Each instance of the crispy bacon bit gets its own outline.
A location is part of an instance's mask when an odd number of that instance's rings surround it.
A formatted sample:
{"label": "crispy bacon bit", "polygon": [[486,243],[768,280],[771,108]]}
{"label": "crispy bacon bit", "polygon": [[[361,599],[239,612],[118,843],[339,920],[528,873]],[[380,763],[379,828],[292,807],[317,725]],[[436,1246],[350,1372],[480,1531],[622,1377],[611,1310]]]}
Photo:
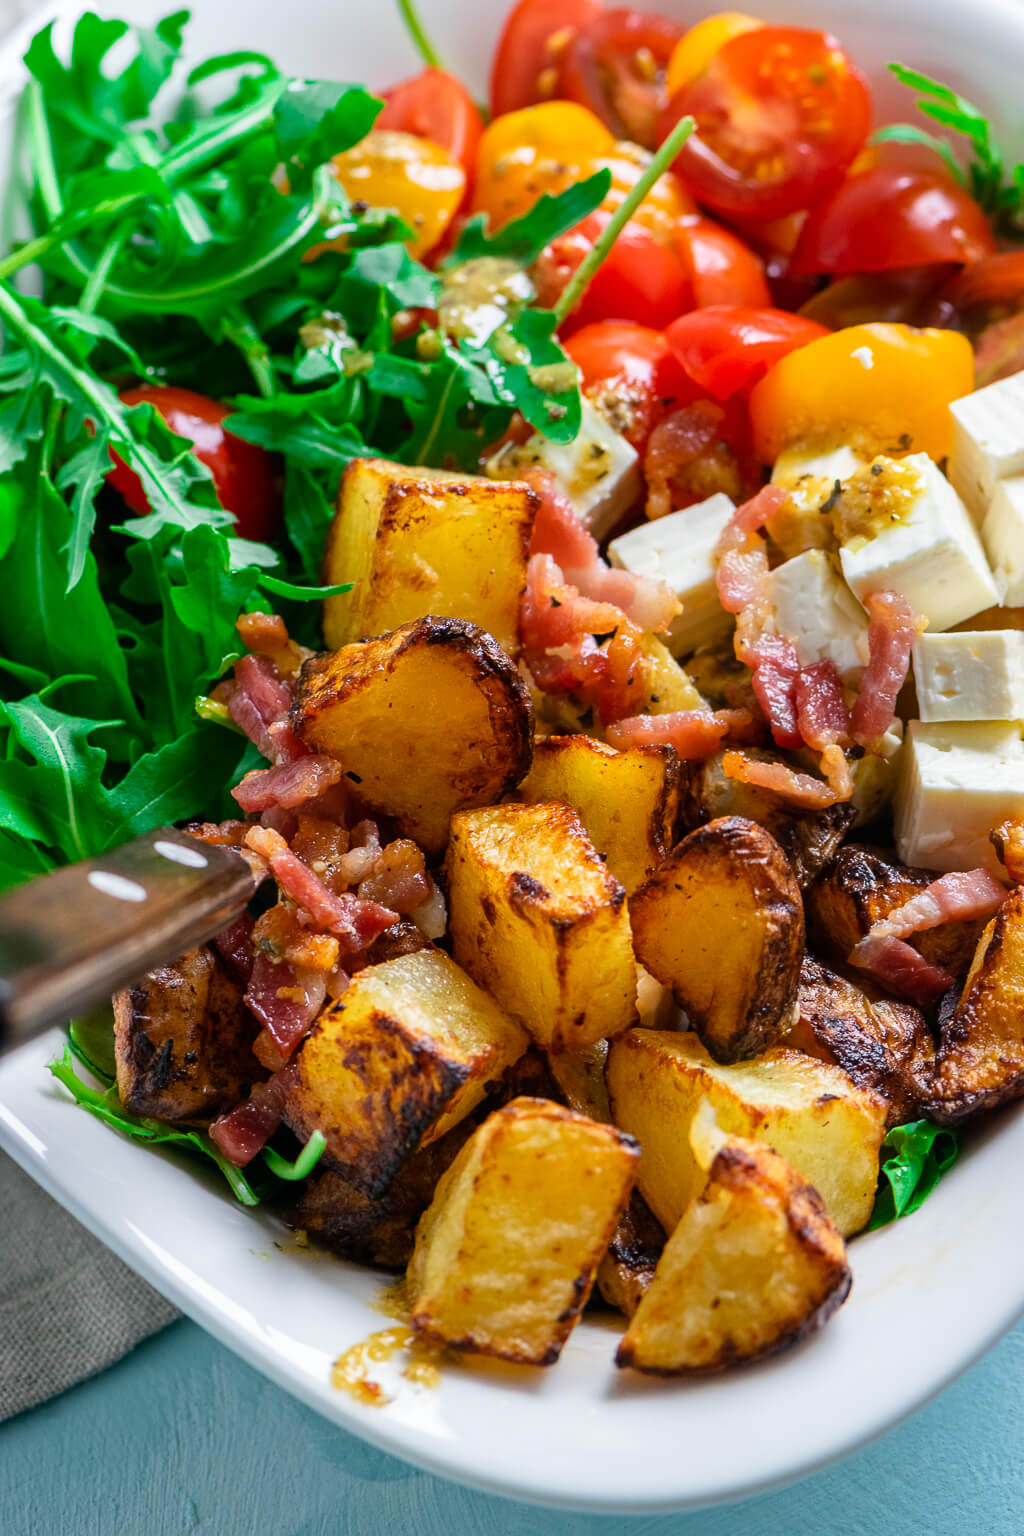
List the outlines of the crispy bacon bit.
{"label": "crispy bacon bit", "polygon": [[768,790],[798,806],[815,809],[824,809],[836,804],[842,797],[828,784],[808,774],[798,772],[782,761],[762,761],[737,751],[728,751],[723,754],[722,770],[725,777]]}
{"label": "crispy bacon bit", "polygon": [[744,494],[746,470],[730,443],[730,409],[712,401],[699,399],[668,414],[653,428],[643,462],[643,473],[648,492],[646,515],[652,521],[722,491],[737,500]]}
{"label": "crispy bacon bit", "polygon": [[990,840],[995,848],[998,857],[1003,865],[1010,880],[1016,883],[1024,883],[1024,821],[1009,818],[990,832]]}
{"label": "crispy bacon bit", "polygon": [[948,873],[938,878],[884,918],[875,923],[850,954],[851,962],[860,966],[862,956],[874,941],[890,937],[904,939],[948,922],[971,921],[991,916],[1002,903],[1006,895],[1005,888],[984,868],[969,871]]}
{"label": "crispy bacon bit", "polygon": [[860,692],[853,713],[852,728],[855,741],[865,745],[880,738],[889,728],[894,717],[897,698],[907,676],[914,638],[924,627],[925,622],[903,597],[893,591],[881,591],[870,595],[863,601],[869,615],[868,641],[869,660],[860,680]]}
{"label": "crispy bacon bit", "polygon": [[260,1063],[272,1070],[278,1069],[286,1063],[317,1017],[326,994],[326,974],[319,971],[301,970],[282,960],[274,960],[267,953],[257,952],[244,1002],[264,1027],[253,1046]]}
{"label": "crispy bacon bit", "polygon": [[317,797],[340,780],[343,774],[342,766],[336,759],[323,755],[309,755],[269,769],[250,771],[231,793],[244,811],[251,813],[264,812],[276,806],[287,809],[294,809]]}
{"label": "crispy bacon bit", "polygon": [[248,651],[267,657],[275,664],[282,675],[287,676],[299,669],[304,661],[311,653],[291,640],[284,622],[280,616],[258,612],[241,615],[235,625],[240,638]]}
{"label": "crispy bacon bit", "polygon": [[427,900],[429,892],[424,856],[416,844],[409,839],[398,839],[391,843],[382,851],[370,876],[359,885],[358,895],[363,899],[379,902],[403,915],[410,914]]}
{"label": "crispy bacon bit", "polygon": [[265,757],[278,764],[294,761],[305,754],[306,749],[291,730],[289,715],[292,704],[292,693],[279,676],[276,666],[267,657],[246,655],[235,664],[235,685],[227,706],[232,717]]}
{"label": "crispy bacon bit", "polygon": [[294,1079],[294,1067],[276,1073],[266,1082],[254,1086],[248,1099],[214,1121],[210,1127],[210,1137],[226,1159],[237,1167],[244,1167],[256,1156],[280,1125],[287,1096]]}
{"label": "crispy bacon bit", "polygon": [[821,755],[819,766],[824,779],[835,795],[836,803],[843,803],[850,800],[856,787],[850,763],[842,746],[834,743],[825,747]]}
{"label": "crispy bacon bit", "polygon": [[794,697],[799,735],[808,746],[820,751],[850,740],[851,722],[838,672],[832,660],[823,660],[801,669],[795,683]]}
{"label": "crispy bacon bit", "polygon": [[725,739],[747,739],[755,726],[754,717],[748,709],[711,711],[707,710],[677,711],[657,716],[636,716],[623,719],[610,726],[605,734],[608,744],[620,749],[651,744],[672,746],[682,759],[698,761],[714,754]]}
{"label": "crispy bacon bit", "polygon": [[340,950],[339,941],[334,936],[315,932],[304,926],[294,908],[281,901],[259,916],[253,930],[253,950],[263,952],[272,960],[282,960],[299,969],[327,972],[337,966]]}
{"label": "crispy bacon bit", "polygon": [[804,745],[798,722],[796,698],[796,688],[801,669],[797,650],[791,641],[779,636],[764,634],[753,646],[746,648],[743,658],[753,669],[752,683],[755,695],[767,721],[775,744],[786,749],[797,749]]}
{"label": "crispy bacon bit", "polygon": [[931,964],[918,951],[901,939],[892,936],[872,938],[868,935],[855,949],[860,952],[860,958],[852,962],[860,968],[867,970],[889,990],[906,997],[925,1007],[931,1006],[955,985],[955,978],[943,968]]}
{"label": "crispy bacon bit", "polygon": [[310,868],[292,852],[280,834],[264,827],[251,827],[247,834],[247,845],[267,862],[278,885],[311,917],[313,924],[336,935],[344,952],[354,954],[362,950],[379,934],[398,921],[399,914],[374,902],[364,901],[352,893],[336,894],[330,891]]}
{"label": "crispy bacon bit", "polygon": [[227,820],[219,824],[207,822],[200,823],[196,822],[188,823],[184,829],[190,836],[215,846],[227,846],[240,848],[244,840],[248,825],[240,820]]}
{"label": "crispy bacon bit", "polygon": [[253,918],[246,911],[213,939],[213,944],[232,976],[239,982],[247,982],[252,971],[254,955],[253,946]]}
{"label": "crispy bacon bit", "polygon": [[767,485],[737,509],[721,535],[716,550],[717,565],[716,580],[720,600],[727,612],[738,613],[758,599],[764,578],[768,573],[767,547],[759,532],[768,520],[785,503],[786,495],[778,486]]}

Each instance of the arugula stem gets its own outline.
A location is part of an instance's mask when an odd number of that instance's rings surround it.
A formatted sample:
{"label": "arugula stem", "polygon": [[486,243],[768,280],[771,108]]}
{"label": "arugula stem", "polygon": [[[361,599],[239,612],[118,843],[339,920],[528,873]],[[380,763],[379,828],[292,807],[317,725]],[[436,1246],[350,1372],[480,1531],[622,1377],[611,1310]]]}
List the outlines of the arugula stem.
{"label": "arugula stem", "polygon": [[669,168],[695,127],[693,117],[685,117],[680,120],[653,157],[647,168],[615,212],[599,238],[574,274],[553,310],[559,326],[576,306],[597,271],[603,263],[624,226],[660,176]]}
{"label": "arugula stem", "polygon": [[33,158],[38,189],[48,216],[53,223],[63,210],[63,201],[53,151],[52,139],[46,114],[42,87],[38,80],[33,79],[26,85],[24,94],[27,105],[30,135],[33,141],[35,151]]}
{"label": "arugula stem", "polygon": [[397,0],[399,11],[412,40],[424,61],[431,68],[444,69],[442,61],[428,36],[416,11],[412,0]]}
{"label": "arugula stem", "polygon": [[88,279],[77,306],[85,313],[93,313],[98,305],[106,286],[110,271],[121,252],[129,234],[129,229],[127,223],[115,232],[104,248],[96,265]]}

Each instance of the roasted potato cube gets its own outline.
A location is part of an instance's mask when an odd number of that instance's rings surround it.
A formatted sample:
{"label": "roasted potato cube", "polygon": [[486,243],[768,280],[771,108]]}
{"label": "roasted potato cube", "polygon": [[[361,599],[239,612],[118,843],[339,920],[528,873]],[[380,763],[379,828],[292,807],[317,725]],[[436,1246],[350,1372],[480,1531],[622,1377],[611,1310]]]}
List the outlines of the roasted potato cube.
{"label": "roasted potato cube", "polygon": [[[778,1352],[820,1328],[846,1299],[852,1282],[844,1244],[816,1190],[776,1152],[755,1141],[718,1134],[706,1185],[669,1237],[655,1273],[618,1348],[616,1364],[655,1374],[672,1375],[713,1373]],[[703,1167],[705,1152],[699,1147],[694,1150]]]}
{"label": "roasted potato cube", "polygon": [[632,1029],[611,1043],[606,1074],[615,1123],[636,1137],[643,1150],[637,1184],[665,1230],[671,1232],[704,1183],[704,1173],[691,1150],[688,1132],[701,1101],[708,1099],[724,1132],[771,1145],[819,1190],[839,1230],[846,1236],[862,1228],[871,1214],[877,1182],[879,1148],[886,1129],[888,1105],[879,1094],[855,1086],[841,1069],[792,1050],[776,1048],[751,1061],[724,1066],[713,1061],[695,1034]]}
{"label": "roasted potato cube", "polygon": [[[724,775],[722,764],[724,752],[720,752],[704,761],[684,764],[682,798],[682,819],[685,826],[692,829],[718,817],[741,816],[758,823],[774,837],[789,860],[801,889],[807,887],[832,860],[856,818],[856,812],[850,805],[840,804],[821,810],[802,809],[787,803],[775,793]],[[769,759],[777,755],[752,749],[749,755]]]}
{"label": "roasted potato cube", "polygon": [[663,643],[651,633],[644,635],[642,646],[644,662],[640,670],[634,713],[657,715],[702,707],[703,700],[688,674]]}
{"label": "roasted potato cube", "polygon": [[447,861],[450,932],[456,959],[513,1014],[522,1020],[540,1045],[552,1051],[579,1049],[627,1027],[636,1017],[636,975],[624,889],[605,867],[574,811],[564,804],[508,805],[460,813],[453,818]]}
{"label": "roasted potato cube", "polygon": [[925,1113],[942,1124],[952,1124],[1024,1095],[1024,886],[1015,886],[984,930],[958,1003],[942,1023],[939,1048],[931,1071],[925,1075]]}
{"label": "roasted potato cube", "polygon": [[889,1101],[889,1126],[915,1119],[921,1112],[920,1073],[927,1070],[936,1049],[922,1012],[908,1003],[894,1001],[869,987],[862,987],[805,955],[797,996],[797,1020],[782,1041],[787,1049],[797,1049],[843,1069],[856,1086],[878,1091]]}
{"label": "roasted potato cube", "polygon": [[324,636],[332,649],[388,631],[429,614],[466,620],[486,631],[513,657],[519,653],[519,601],[524,588],[530,536],[538,498],[526,484],[416,470],[379,459],[353,459],[342,477],[337,511],[328,536],[324,573],[327,584],[354,583],[351,591],[324,601]]}
{"label": "roasted potato cube", "polygon": [[519,783],[531,766],[533,719],[529,696],[512,662],[488,634],[463,620],[428,617],[404,626],[390,634],[311,659],[302,668],[293,715],[296,732],[313,749],[339,758],[365,801],[396,820],[403,832],[431,852],[440,852],[447,838],[450,818],[455,809],[495,802]]}
{"label": "roasted potato cube", "polygon": [[589,1296],[596,1271],[630,1193],[638,1151],[630,1136],[544,1100],[519,1098],[487,1118],[440,1181],[431,1206],[420,1221],[407,1279],[414,1325],[422,1333],[460,1348],[527,1364],[546,1365],[556,1361]]}
{"label": "roasted potato cube", "polygon": [[619,751],[588,736],[549,737],[536,744],[531,771],[520,787],[521,798],[528,803],[560,801],[575,808],[591,840],[612,873],[630,895],[672,847],[678,813],[680,769],[678,757],[670,746],[641,746]]}
{"label": "roasted potato cube", "polygon": [[229,974],[211,947],[193,948],[175,964],[154,969],[135,986],[119,992],[113,1000],[117,1087],[123,1105],[133,1113],[165,1120],[205,1123],[246,1096],[251,1084],[267,1075],[251,1052],[258,1027],[243,1002],[243,989]]}
{"label": "roasted potato cube", "polygon": [[359,971],[340,999],[321,1015],[300,1050],[296,1083],[288,1098],[288,1122],[306,1136],[320,1129],[339,1172],[362,1192],[374,1199],[386,1191],[409,1156],[419,1147],[441,1138],[479,1103],[489,1088],[530,1044],[525,1031],[440,950],[428,949]]}
{"label": "roasted potato cube", "polygon": [[782,850],[767,831],[741,816],[717,819],[689,834],[632,897],[631,914],[636,954],[648,971],[669,988],[708,1049],[721,1062],[753,1055],[773,1043],[791,1023],[804,945],[804,919],[800,892]]}
{"label": "roasted potato cube", "polygon": [[635,1189],[614,1233],[607,1252],[598,1269],[597,1282],[602,1297],[607,1304],[620,1310],[629,1318],[633,1315],[652,1280],[665,1244],[665,1233],[642,1195]]}
{"label": "roasted potato cube", "polygon": [[[881,921],[936,879],[935,872],[900,864],[867,847],[852,844],[841,849],[833,865],[806,894],[805,901],[809,934],[813,945],[836,964],[845,964],[852,949],[876,922]],[[985,919],[949,923],[915,934],[909,941],[931,964],[945,968],[959,979],[967,974]]]}

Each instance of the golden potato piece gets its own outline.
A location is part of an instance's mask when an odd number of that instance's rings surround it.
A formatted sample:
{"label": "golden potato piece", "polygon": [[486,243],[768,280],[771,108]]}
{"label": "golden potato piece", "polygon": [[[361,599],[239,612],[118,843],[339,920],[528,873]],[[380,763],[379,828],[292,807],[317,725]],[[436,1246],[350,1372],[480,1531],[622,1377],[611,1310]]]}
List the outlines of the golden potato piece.
{"label": "golden potato piece", "polygon": [[[827,958],[840,965],[845,964],[851,951],[875,922],[881,921],[936,879],[935,872],[900,864],[867,847],[852,844],[841,849],[833,865],[804,896],[810,940]],[[913,935],[909,941],[932,964],[943,967],[959,978],[967,975],[985,919],[948,923]]]}
{"label": "golden potato piece", "polygon": [[691,1150],[689,1135],[694,1116],[703,1101],[708,1099],[724,1132],[770,1145],[820,1192],[838,1229],[846,1236],[862,1228],[871,1214],[877,1182],[879,1148],[886,1129],[888,1104],[879,1094],[854,1086],[843,1070],[793,1050],[774,1048],[751,1061],[721,1066],[710,1057],[695,1034],[634,1029],[612,1041],[606,1074],[615,1122],[637,1138],[643,1150],[637,1185],[665,1230],[671,1232],[704,1183],[704,1172]]}
{"label": "golden potato piece", "polygon": [[510,658],[479,627],[458,619],[426,617],[381,637],[310,659],[302,668],[293,715],[296,732],[313,750],[340,758],[366,803],[395,818],[403,832],[432,853],[443,849],[453,811],[498,800],[519,783],[531,766],[533,719],[529,696]]}
{"label": "golden potato piece", "polygon": [[957,1006],[942,1022],[939,1047],[932,1069],[924,1077],[925,1113],[942,1124],[952,1124],[1024,1095],[1024,887],[1015,886],[983,933]]}
{"label": "golden potato piece", "polygon": [[546,1365],[556,1361],[589,1296],[598,1265],[630,1193],[638,1151],[630,1136],[544,1100],[519,1098],[487,1118],[440,1181],[433,1202],[420,1221],[407,1277],[414,1326],[426,1335],[464,1349],[527,1364]]}
{"label": "golden potato piece", "polygon": [[528,803],[560,801],[575,808],[592,842],[614,876],[630,895],[667,853],[673,844],[679,804],[680,764],[673,748],[653,745],[619,751],[589,736],[553,736],[536,743],[531,771],[520,787],[521,798]]}
{"label": "golden potato piece", "polygon": [[328,584],[354,583],[350,592],[325,599],[324,636],[331,649],[383,633],[429,614],[466,620],[488,632],[513,658],[519,651],[519,604],[523,592],[531,531],[539,498],[527,485],[409,468],[382,459],[353,459],[342,476],[338,507],[328,537],[323,577]]}
{"label": "golden potato piece", "polygon": [[598,1269],[597,1282],[601,1296],[607,1304],[621,1311],[628,1317],[632,1317],[652,1280],[665,1245],[665,1233],[642,1195],[635,1188]]}
{"label": "golden potato piece", "polygon": [[751,1140],[719,1135],[706,1185],[670,1235],[654,1275],[619,1346],[615,1363],[659,1375],[708,1374],[779,1352],[820,1328],[846,1299],[852,1282],[844,1244],[816,1190],[774,1150]]}
{"label": "golden potato piece", "polygon": [[917,1118],[921,1112],[919,1076],[933,1057],[935,1046],[923,1014],[909,1003],[895,1001],[858,985],[805,955],[797,996],[797,1018],[782,1042],[787,1049],[797,1049],[843,1069],[856,1086],[879,1091],[889,1102],[889,1126]]}
{"label": "golden potato piece", "polygon": [[440,950],[428,949],[358,971],[341,998],[321,1015],[299,1053],[297,1081],[288,1098],[288,1121],[305,1136],[320,1129],[339,1172],[362,1192],[375,1198],[387,1189],[414,1150],[442,1137],[480,1102],[489,1087],[529,1046],[527,1033]]}
{"label": "golden potato piece", "polygon": [[[683,825],[692,829],[718,817],[741,816],[760,824],[774,837],[788,858],[801,889],[807,887],[831,862],[856,818],[854,807],[845,803],[818,810],[797,808],[772,792],[725,775],[721,764],[725,753],[720,751],[705,761],[686,763],[683,770],[682,815]],[[750,756],[774,760],[779,755],[751,749]]]}
{"label": "golden potato piece", "polygon": [[113,999],[117,1088],[123,1105],[133,1113],[165,1120],[206,1123],[247,1096],[251,1084],[267,1076],[251,1052],[258,1027],[243,1002],[243,990],[209,946],[192,949],[175,964],[154,969],[135,986],[119,992]]}
{"label": "golden potato piece", "polygon": [[637,957],[655,978],[670,988],[709,1051],[721,1062],[754,1055],[774,1042],[790,1024],[804,946],[804,920],[800,891],[781,848],[764,828],[740,816],[717,819],[689,834],[631,899],[631,919]]}
{"label": "golden potato piece", "polygon": [[553,1051],[579,1049],[627,1027],[636,1017],[636,975],[624,890],[604,866],[575,811],[563,804],[529,805],[512,804],[460,813],[453,818],[447,861],[449,925],[455,959],[510,1012],[522,1020],[540,1046]]}

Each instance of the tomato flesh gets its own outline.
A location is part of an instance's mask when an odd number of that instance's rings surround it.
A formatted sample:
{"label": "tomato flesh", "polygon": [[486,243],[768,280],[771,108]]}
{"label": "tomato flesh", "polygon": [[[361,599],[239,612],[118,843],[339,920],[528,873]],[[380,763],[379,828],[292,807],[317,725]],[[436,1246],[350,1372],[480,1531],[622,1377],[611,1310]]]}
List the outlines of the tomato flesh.
{"label": "tomato flesh", "polygon": [[567,46],[561,68],[560,89],[564,96],[587,106],[619,137],[652,149],[657,142],[658,115],[663,103],[665,74],[669,60],[684,30],[661,16],[628,9],[615,9],[601,13],[583,26]]}
{"label": "tomato flesh", "polygon": [[470,173],[474,167],[483,125],[480,112],[470,93],[455,77],[440,69],[429,68],[384,93],[385,106],[374,126],[412,134],[439,144]]}
{"label": "tomato flesh", "polygon": [[[173,432],[192,442],[194,454],[211,472],[218,501],[235,519],[235,531],[242,537],[262,542],[273,536],[279,521],[278,496],[270,457],[263,449],[224,430],[223,420],[232,413],[229,408],[191,391],[174,387],[143,386],[123,391],[119,397],[126,406],[151,403]],[[113,467],[105,479],[137,516],[145,516],[152,510],[140,479],[112,450]]]}
{"label": "tomato flesh", "polygon": [[686,115],[693,115],[697,128],[682,150],[675,167],[699,200],[717,212],[738,217],[753,216],[771,219],[809,207],[839,181],[865,141],[872,120],[869,87],[834,38],[822,32],[790,27],[763,27],[734,37],[712,58],[706,70],[675,94],[661,118],[661,139]]}
{"label": "tomato flesh", "polygon": [[606,321],[581,327],[566,341],[565,350],[580,369],[582,390],[603,410],[632,445],[641,450],[657,423],[671,409],[691,402],[697,392],[679,363],[662,332],[637,323]]}
{"label": "tomato flesh", "polygon": [[676,242],[691,280],[695,307],[714,305],[742,305],[754,308],[771,306],[771,298],[761,260],[739,236],[708,219],[696,219],[684,224],[677,233]]}
{"label": "tomato flesh", "polygon": [[490,82],[490,106],[492,118],[558,96],[562,57],[567,46],[577,31],[602,12],[601,0],[519,0],[507,18],[493,61]]}
{"label": "tomato flesh", "polygon": [[[643,225],[628,220],[567,321],[567,330],[605,320],[631,321],[659,329],[693,306],[692,288],[680,257],[672,246],[661,243]],[[598,209],[578,226],[546,249],[534,271],[541,306],[553,305],[610,220],[608,212]]]}
{"label": "tomato flesh", "polygon": [[818,338],[829,334],[825,327],[809,319],[780,310],[722,306],[700,309],[673,322],[665,336],[683,369],[694,383],[720,401],[742,392],[748,392],[780,358]]}

